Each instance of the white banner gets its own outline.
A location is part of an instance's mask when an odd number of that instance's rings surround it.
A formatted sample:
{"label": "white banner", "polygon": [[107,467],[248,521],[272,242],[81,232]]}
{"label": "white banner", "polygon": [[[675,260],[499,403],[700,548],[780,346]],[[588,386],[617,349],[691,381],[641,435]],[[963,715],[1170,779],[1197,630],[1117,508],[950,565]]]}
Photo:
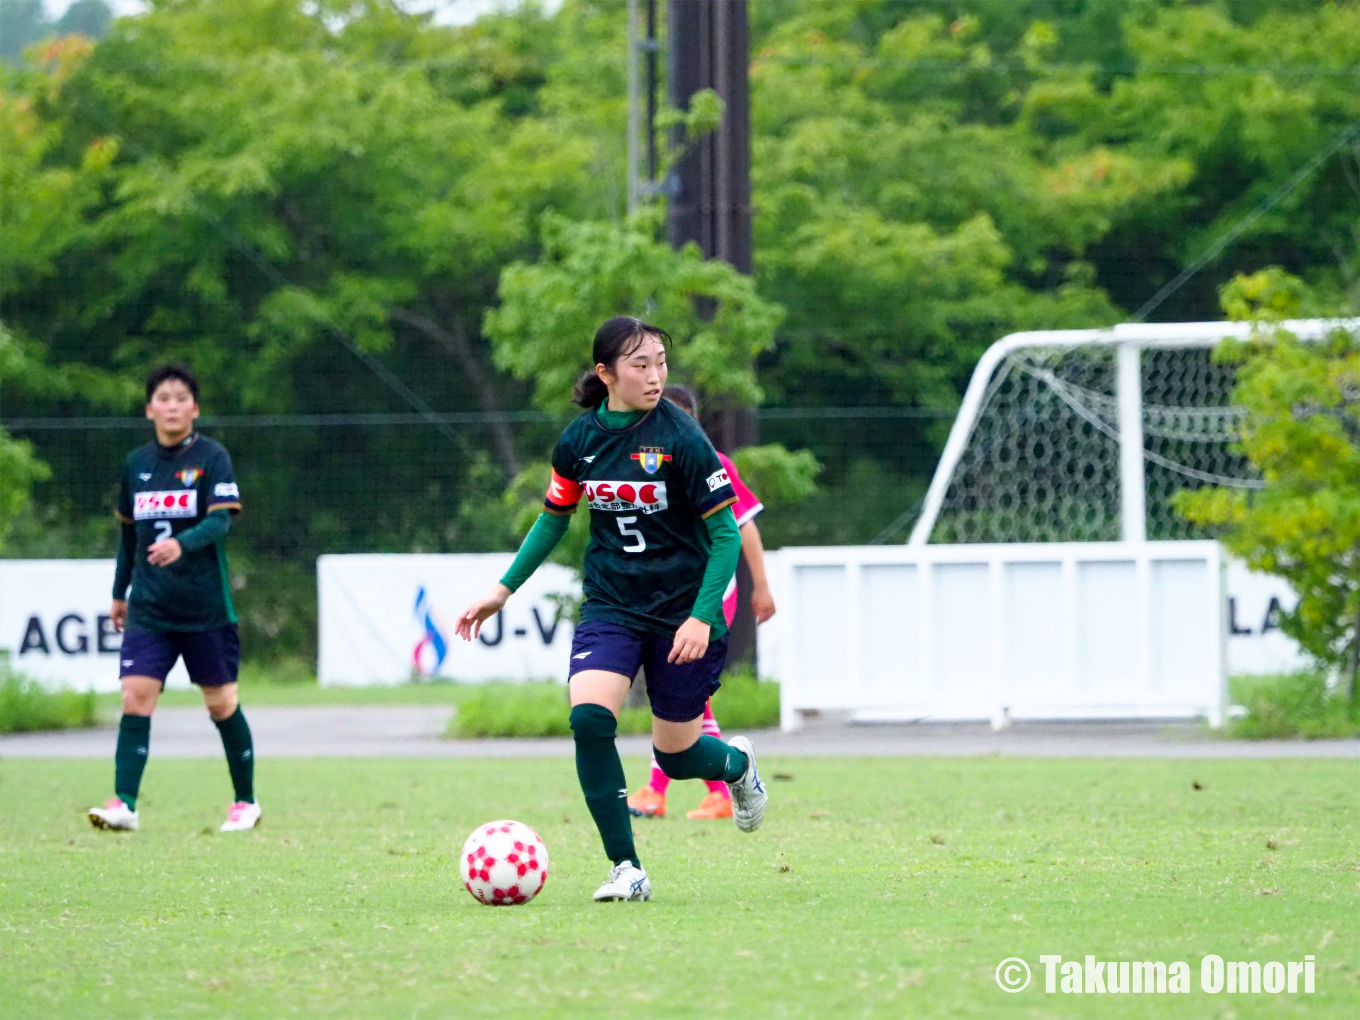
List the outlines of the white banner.
{"label": "white banner", "polygon": [[[115,560],[0,560],[0,649],[9,653],[12,667],[45,683],[99,691],[120,690],[118,654],[123,636],[113,629],[109,616]],[[182,662],[170,673],[169,686],[190,686]]]}
{"label": "white banner", "polygon": [[453,622],[472,600],[486,592],[504,574],[513,558],[512,554],[371,554],[322,556],[318,559],[319,635],[318,676],[322,685],[398,684],[417,676],[465,681],[566,679],[573,626],[558,617],[558,605],[548,596],[580,594],[571,570],[552,564],[543,565],[497,616],[486,623],[478,640],[465,643],[454,634]]}
{"label": "white banner", "polygon": [[1311,667],[1312,662],[1295,641],[1283,633],[1279,626],[1278,613],[1291,611],[1297,603],[1297,598],[1289,584],[1277,576],[1250,571],[1242,562],[1229,558],[1227,570],[1228,609],[1227,613],[1228,645],[1227,658],[1230,675],[1264,675],[1291,672]]}

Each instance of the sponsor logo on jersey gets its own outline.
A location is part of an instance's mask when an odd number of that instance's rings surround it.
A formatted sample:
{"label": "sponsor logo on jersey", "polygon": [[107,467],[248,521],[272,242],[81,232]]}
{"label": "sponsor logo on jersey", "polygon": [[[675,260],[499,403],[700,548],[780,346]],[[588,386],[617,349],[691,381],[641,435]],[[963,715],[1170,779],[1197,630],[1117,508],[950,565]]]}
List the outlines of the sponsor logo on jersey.
{"label": "sponsor logo on jersey", "polygon": [[706,480],[710,492],[715,491],[719,488],[725,485],[730,485],[730,479],[726,469],[720,469],[709,476]]}
{"label": "sponsor logo on jersey", "polygon": [[179,471],[175,475],[186,488],[193,485],[203,473],[202,469],[198,468],[186,468]]}
{"label": "sponsor logo on jersey", "polygon": [[136,493],[134,499],[134,520],[142,520],[176,518],[192,518],[197,516],[197,489],[184,491],[148,491]]}
{"label": "sponsor logo on jersey", "polygon": [[631,459],[638,461],[646,473],[653,474],[659,469],[662,463],[672,460],[672,456],[665,453],[663,447],[641,447],[639,451],[630,455]]}
{"label": "sponsor logo on jersey", "polygon": [[640,511],[646,515],[667,509],[668,505],[665,482],[589,481],[586,485],[586,494],[590,510],[612,511]]}
{"label": "sponsor logo on jersey", "polygon": [[237,483],[231,482],[225,482],[216,484],[213,491],[214,497],[231,498],[239,498],[239,489]]}

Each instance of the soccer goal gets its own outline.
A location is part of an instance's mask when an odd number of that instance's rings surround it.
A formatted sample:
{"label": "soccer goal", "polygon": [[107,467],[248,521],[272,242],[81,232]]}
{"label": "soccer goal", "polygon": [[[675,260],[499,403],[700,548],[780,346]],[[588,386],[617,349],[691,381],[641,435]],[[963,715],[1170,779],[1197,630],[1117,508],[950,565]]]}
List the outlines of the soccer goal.
{"label": "soccer goal", "polygon": [[[793,730],[810,711],[840,710],[861,721],[990,719],[995,726],[1028,719],[1224,718],[1231,640],[1239,636],[1225,579],[1230,569],[1220,547],[1175,513],[1173,498],[1179,490],[1207,485],[1258,488],[1262,483],[1235,445],[1243,420],[1231,402],[1235,370],[1214,360],[1214,348],[1226,337],[1249,338],[1249,324],[1214,322],[1014,334],[991,346],[974,372],[908,545],[783,549],[771,556],[770,578],[782,611],[760,631],[760,671],[781,678],[782,725]],[[1284,324],[1301,339],[1318,339],[1344,323],[1308,319]]]}
{"label": "soccer goal", "polygon": [[[1109,329],[1030,332],[1010,335],[990,347],[976,367],[908,544],[1174,540],[1202,537],[1172,508],[1172,497],[1182,489],[1213,485],[1255,488],[1261,485],[1245,458],[1233,449],[1242,412],[1230,404],[1235,369],[1216,362],[1212,351],[1226,337],[1248,338],[1252,326],[1246,323],[1212,322],[1169,324],[1124,324]],[[1333,320],[1299,320],[1284,325],[1302,339],[1317,339],[1343,324]]]}

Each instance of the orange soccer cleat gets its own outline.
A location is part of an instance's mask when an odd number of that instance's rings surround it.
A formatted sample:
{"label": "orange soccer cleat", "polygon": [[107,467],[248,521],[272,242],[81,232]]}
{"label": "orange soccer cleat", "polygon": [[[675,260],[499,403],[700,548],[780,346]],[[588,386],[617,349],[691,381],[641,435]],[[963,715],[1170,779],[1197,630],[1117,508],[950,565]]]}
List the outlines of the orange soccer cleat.
{"label": "orange soccer cleat", "polygon": [[630,814],[640,817],[650,817],[661,818],[666,816],[666,798],[664,794],[659,793],[648,784],[627,799],[627,806]]}
{"label": "orange soccer cleat", "polygon": [[729,819],[733,817],[732,803],[729,797],[717,792],[710,792],[696,809],[687,812],[686,818],[692,820],[708,820]]}

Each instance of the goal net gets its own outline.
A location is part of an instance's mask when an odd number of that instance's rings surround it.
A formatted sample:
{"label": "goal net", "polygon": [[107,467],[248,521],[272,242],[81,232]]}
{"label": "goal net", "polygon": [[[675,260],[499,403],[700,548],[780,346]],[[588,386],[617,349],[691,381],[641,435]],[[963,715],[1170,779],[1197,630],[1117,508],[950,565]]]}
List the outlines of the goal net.
{"label": "goal net", "polygon": [[[1122,326],[1109,330],[1017,334],[995,344],[978,365],[911,538],[912,544],[1104,541],[1203,537],[1171,505],[1177,491],[1209,485],[1259,488],[1262,484],[1236,445],[1242,412],[1230,404],[1236,376],[1232,366],[1216,363],[1212,350],[1226,336],[1246,337],[1249,327],[1239,322]],[[1302,337],[1323,332],[1321,322],[1287,324]]]}

